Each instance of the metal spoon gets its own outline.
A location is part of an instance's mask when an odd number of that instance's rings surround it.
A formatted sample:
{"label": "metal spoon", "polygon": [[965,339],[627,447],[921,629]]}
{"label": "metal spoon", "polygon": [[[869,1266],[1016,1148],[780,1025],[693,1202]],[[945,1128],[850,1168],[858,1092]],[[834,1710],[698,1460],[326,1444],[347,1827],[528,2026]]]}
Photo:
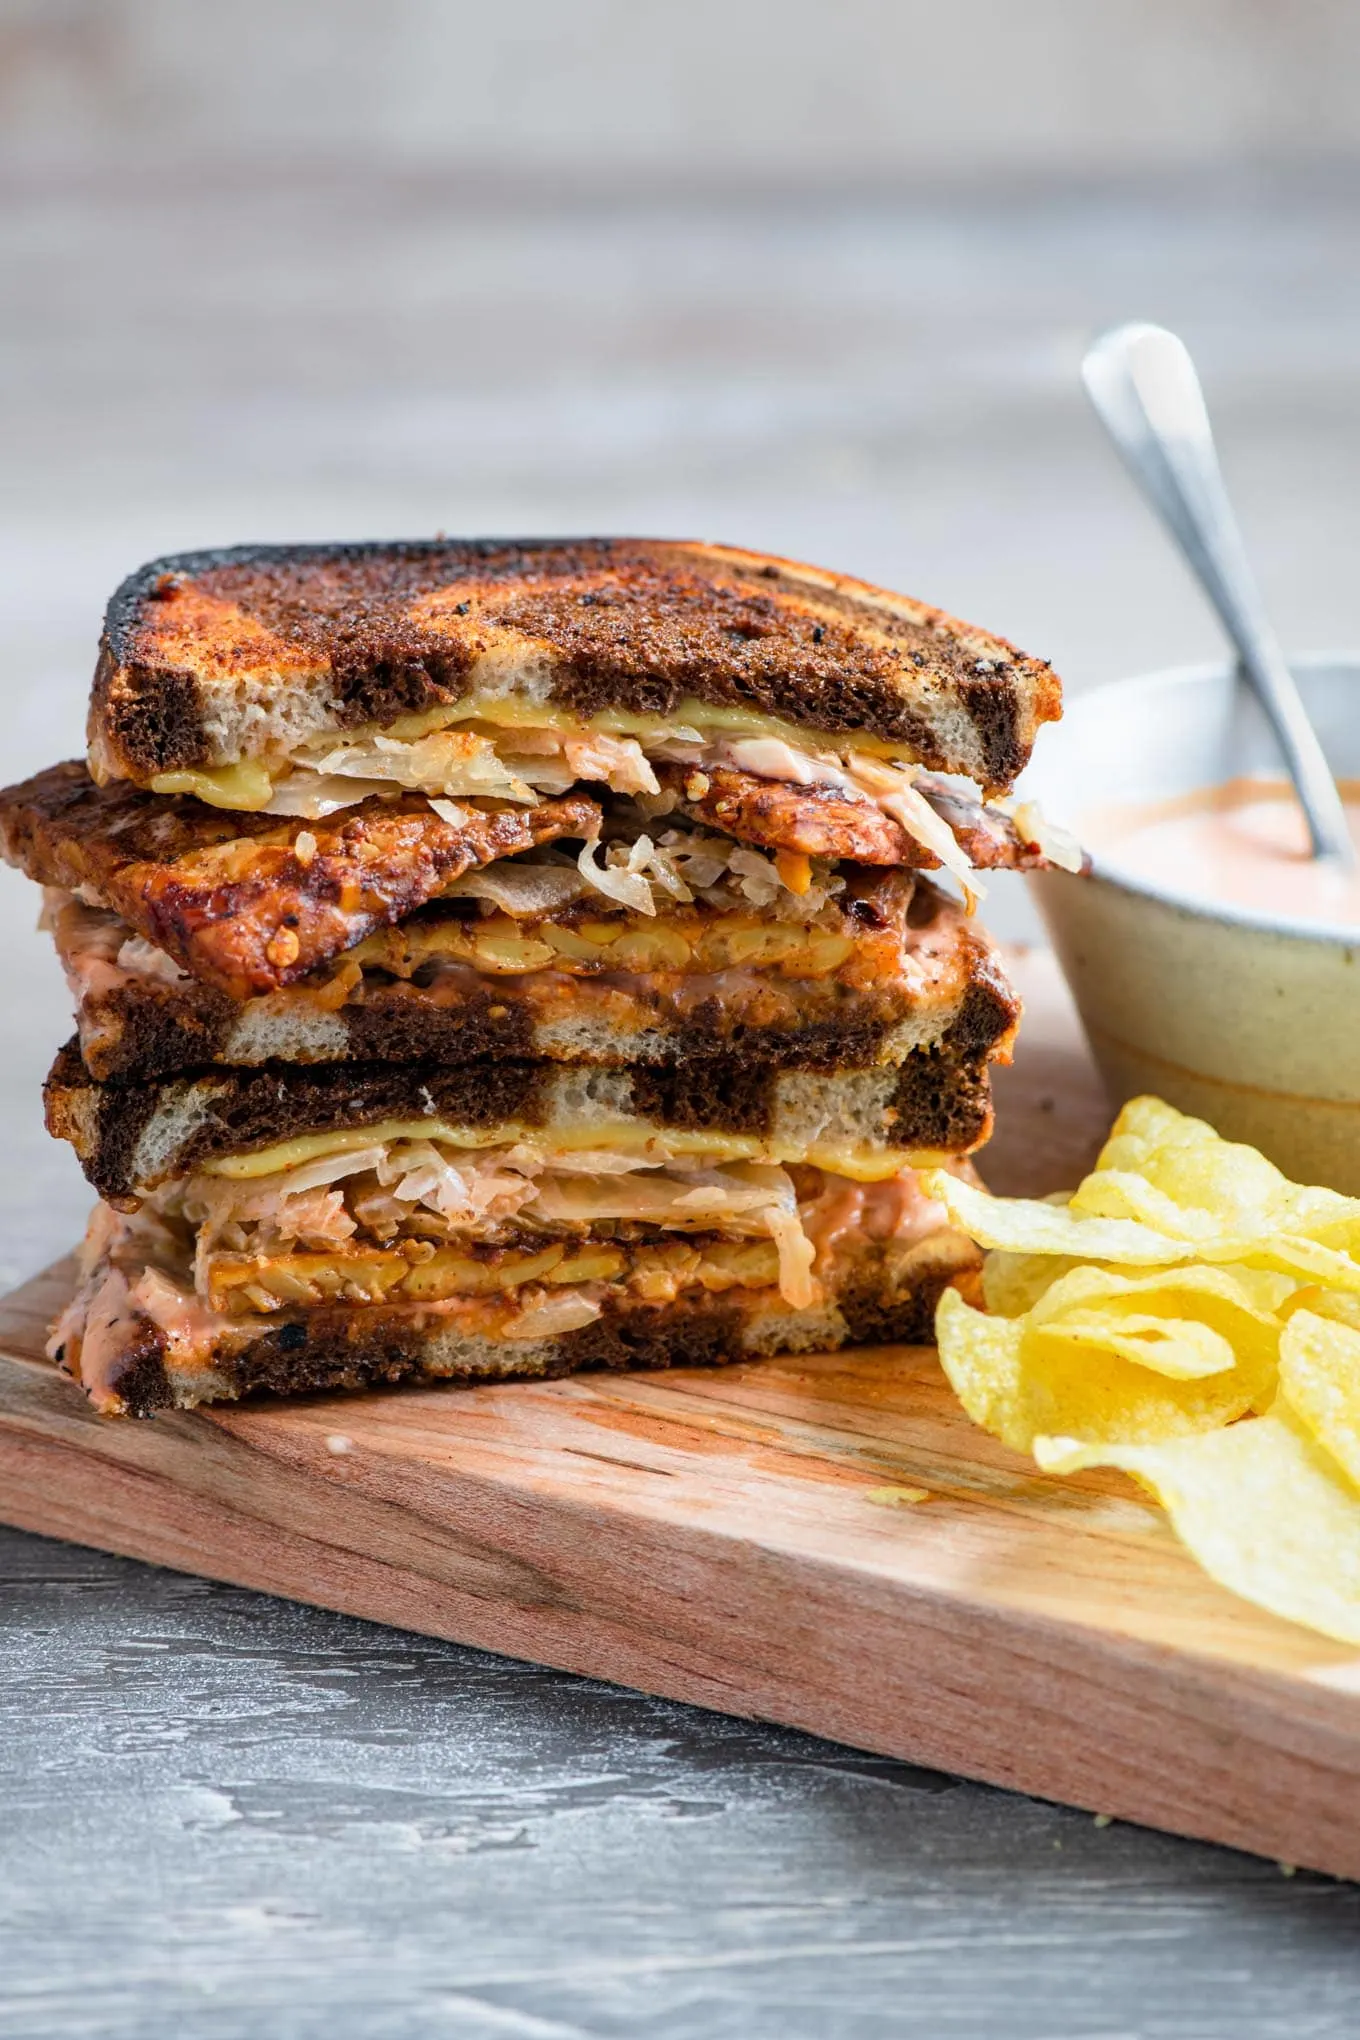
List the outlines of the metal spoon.
{"label": "metal spoon", "polygon": [[1356,856],[1338,789],[1265,611],[1221,475],[1202,391],[1189,351],[1175,334],[1154,325],[1134,322],[1108,331],[1091,346],[1082,363],[1083,378],[1092,402],[1133,475],[1176,540],[1235,648],[1243,671],[1275,732],[1308,826],[1313,857],[1354,869]]}

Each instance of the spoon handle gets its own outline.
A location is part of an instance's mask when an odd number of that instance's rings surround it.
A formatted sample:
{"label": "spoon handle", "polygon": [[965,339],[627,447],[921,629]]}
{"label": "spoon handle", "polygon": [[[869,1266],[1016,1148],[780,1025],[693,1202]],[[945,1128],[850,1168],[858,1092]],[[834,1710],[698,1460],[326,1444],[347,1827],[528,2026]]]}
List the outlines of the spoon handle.
{"label": "spoon handle", "polygon": [[1275,733],[1307,821],[1313,856],[1353,868],[1356,858],[1340,794],[1263,606],[1222,478],[1202,390],[1189,352],[1175,334],[1151,324],[1133,323],[1108,331],[1091,346],[1081,367],[1088,394],[1133,475],[1170,530],[1217,613]]}

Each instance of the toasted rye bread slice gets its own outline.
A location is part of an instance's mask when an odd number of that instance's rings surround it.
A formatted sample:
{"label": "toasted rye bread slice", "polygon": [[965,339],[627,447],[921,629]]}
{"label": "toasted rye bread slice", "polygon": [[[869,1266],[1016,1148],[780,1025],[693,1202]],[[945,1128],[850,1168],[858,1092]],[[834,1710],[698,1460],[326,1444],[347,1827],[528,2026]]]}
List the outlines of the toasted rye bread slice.
{"label": "toasted rye bread slice", "polygon": [[150,796],[125,783],[97,788],[83,763],[54,766],[0,795],[0,848],[7,859],[43,885],[60,887],[107,905],[186,970],[236,1000],[291,984],[430,899],[467,870],[561,838],[588,836],[599,824],[598,804],[577,794],[526,809],[458,803],[459,821],[442,819],[422,796],[370,801],[320,822],[215,810],[188,796]]}
{"label": "toasted rye bread slice", "polygon": [[971,1242],[944,1226],[900,1250],[889,1243],[867,1243],[844,1261],[827,1282],[824,1301],[795,1310],[771,1287],[683,1291],[672,1303],[647,1303],[617,1285],[605,1285],[599,1317],[551,1336],[516,1335],[504,1321],[513,1309],[468,1299],[438,1306],[329,1305],[232,1321],[196,1308],[165,1310],[170,1284],[160,1280],[154,1245],[140,1243],[137,1224],[96,1212],[86,1269],[75,1299],[53,1329],[48,1352],[73,1376],[102,1415],[137,1417],[260,1393],[330,1392],[403,1382],[470,1384],[516,1379],[548,1379],[583,1370],[723,1364],[781,1352],[828,1351],[849,1344],[930,1342],[937,1299],[948,1285],[975,1288],[980,1257]]}
{"label": "toasted rye bread slice", "polygon": [[549,968],[491,976],[453,961],[405,978],[367,952],[388,938],[361,946],[359,972],[240,1001],[174,970],[113,915],[49,893],[48,918],[76,1005],[81,1054],[89,1074],[100,1081],[161,1078],[219,1064],[521,1060],[614,1065],[730,1057],[738,1065],[862,1068],[898,1064],[915,1051],[936,1050],[955,1060],[1007,1054],[1020,1009],[984,931],[927,881],[918,881],[902,929],[863,930],[843,967],[815,978],[738,970],[692,978],[674,970],[613,971],[592,979]]}
{"label": "toasted rye bread slice", "polygon": [[[981,1145],[991,1129],[991,1100],[986,1053],[956,1058],[932,1049],[908,1056],[899,1066],[861,1070],[783,1070],[718,1056],[690,1064],[609,1069],[542,1063],[300,1065],[219,1071],[157,1084],[98,1084],[89,1079],[74,1039],[61,1050],[44,1087],[48,1130],[74,1145],[87,1178],[106,1201],[130,1209],[140,1192],[226,1157],[260,1156],[286,1143],[383,1128],[382,1138],[439,1137],[461,1147],[492,1147],[525,1141],[548,1146],[710,1155],[715,1159],[814,1164],[837,1174],[876,1179]],[[314,1150],[291,1148],[270,1166],[284,1167]]]}
{"label": "toasted rye bread slice", "polygon": [[148,783],[160,773],[287,756],[303,740],[488,693],[586,718],[603,709],[671,719],[683,700],[752,711],[837,737],[872,736],[903,744],[931,769],[967,775],[991,792],[1008,788],[1027,760],[1038,726],[1060,716],[1060,686],[1048,664],[940,611],[842,575],[740,549],[646,538],[251,546],[165,557],[139,569],[114,594],[107,612],[87,731],[95,776]]}

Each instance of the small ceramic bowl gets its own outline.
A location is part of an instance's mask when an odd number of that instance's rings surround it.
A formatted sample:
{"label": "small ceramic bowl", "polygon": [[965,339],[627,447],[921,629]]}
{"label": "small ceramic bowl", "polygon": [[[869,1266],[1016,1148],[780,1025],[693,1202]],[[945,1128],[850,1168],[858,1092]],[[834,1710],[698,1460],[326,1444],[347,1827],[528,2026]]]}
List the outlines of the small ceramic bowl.
{"label": "small ceramic bowl", "polygon": [[[1176,892],[1126,873],[1109,854],[1097,857],[1090,877],[1038,873],[1029,881],[1076,1001],[1096,1059],[1116,1101],[1149,1091],[1263,1151],[1292,1177],[1360,1194],[1360,928],[1306,925]],[[1072,700],[1060,725],[1043,733],[1022,789],[1080,835],[1081,816],[1102,806],[1164,799],[1242,776],[1280,777],[1279,754],[1254,700],[1229,664],[1176,669],[1109,685]],[[1340,778],[1360,778],[1360,656],[1309,656],[1290,663],[1333,769]]]}

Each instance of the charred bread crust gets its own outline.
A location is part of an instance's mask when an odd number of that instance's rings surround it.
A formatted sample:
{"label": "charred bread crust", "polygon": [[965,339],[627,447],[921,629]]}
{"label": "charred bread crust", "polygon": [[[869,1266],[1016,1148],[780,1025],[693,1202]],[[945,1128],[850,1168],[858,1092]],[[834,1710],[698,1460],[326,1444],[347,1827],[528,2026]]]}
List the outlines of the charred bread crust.
{"label": "charred bread crust", "polygon": [[[89,1079],[74,1038],[61,1049],[43,1088],[48,1131],[74,1146],[88,1181],[109,1204],[134,1209],[139,1190],[183,1174],[214,1158],[268,1146],[296,1136],[403,1120],[439,1119],[487,1131],[489,1144],[500,1126],[549,1127],[567,1086],[567,1109],[586,1121],[597,1108],[611,1118],[621,1111],[662,1129],[766,1137],[775,1129],[784,1073],[778,1065],[747,1066],[719,1056],[702,1063],[603,1069],[545,1063],[276,1065],[242,1070],[221,1069],[164,1083],[98,1084]],[[965,1153],[982,1143],[991,1129],[991,1095],[986,1057],[959,1060],[945,1051],[915,1052],[896,1068],[869,1072],[869,1092],[860,1094],[857,1073],[824,1068],[801,1073],[804,1091],[818,1084],[845,1087],[835,1095],[862,1119],[864,1137],[892,1149]]]}
{"label": "charred bread crust", "polygon": [[232,762],[213,730],[212,691],[264,672],[317,696],[317,728],[350,728],[456,700],[469,691],[479,659],[492,641],[522,648],[555,703],[585,717],[606,706],[667,718],[686,697],[781,717],[829,733],[864,733],[909,745],[932,770],[968,773],[992,791],[1008,788],[1027,760],[1038,726],[1060,714],[1060,686],[1048,665],[938,610],[858,581],[778,558],[694,542],[606,539],[428,540],[297,546],[249,546],[168,556],[138,569],[117,589],[107,609],[88,727],[99,773],[147,781],[159,772]]}
{"label": "charred bread crust", "polygon": [[837,1296],[837,1307],[847,1326],[846,1344],[857,1346],[900,1345],[935,1345],[935,1312],[944,1289],[959,1286],[980,1307],[982,1298],[973,1270],[945,1266],[923,1271],[910,1290],[885,1291],[867,1272],[857,1276]]}
{"label": "charred bread crust", "polygon": [[[422,1378],[462,1386],[526,1375],[544,1381],[587,1370],[653,1370],[667,1367],[720,1364],[742,1358],[739,1309],[720,1297],[614,1310],[591,1324],[557,1336],[525,1366],[525,1348],[502,1340],[499,1369],[493,1352],[486,1353],[486,1365],[432,1369],[429,1350],[440,1321],[431,1317],[424,1322],[379,1308],[323,1308],[282,1320],[278,1326],[215,1356],[213,1373],[223,1385],[209,1400],[335,1392],[394,1386]],[[107,1412],[145,1418],[178,1403],[164,1333],[142,1317],[129,1343],[127,1365],[115,1371],[108,1386],[124,1407]]]}
{"label": "charred bread crust", "polygon": [[[106,1396],[101,1395],[100,1404],[103,1414],[148,1418],[175,1405],[175,1392],[166,1366],[167,1344],[164,1332],[150,1319],[138,1311],[127,1321],[124,1345],[109,1372]],[[49,1354],[66,1372],[74,1373],[65,1344],[50,1345]]]}
{"label": "charred bread crust", "polygon": [[81,1053],[88,1074],[100,1082],[136,1082],[197,1072],[211,1066],[254,1068],[269,1060],[289,1067],[332,1062],[417,1063],[538,1059],[603,1067],[697,1063],[724,1057],[736,1071],[769,1066],[858,1069],[897,1063],[930,1046],[956,1060],[1008,1056],[1020,1005],[988,953],[971,944],[963,996],[936,1021],[897,981],[860,989],[824,981],[788,981],[777,986],[778,1011],[772,1015],[768,996],[758,1021],[747,1019],[738,1000],[713,992],[692,1001],[663,974],[638,974],[621,990],[602,980],[572,980],[570,1002],[578,1022],[571,1035],[559,1040],[535,1003],[535,987],[515,978],[480,980],[453,1000],[417,983],[368,974],[344,1004],[304,1012],[292,1022],[291,1045],[279,1046],[279,1028],[260,1024],[267,1001],[237,1002],[191,978],[172,983],[135,978],[84,994],[76,1011]]}

